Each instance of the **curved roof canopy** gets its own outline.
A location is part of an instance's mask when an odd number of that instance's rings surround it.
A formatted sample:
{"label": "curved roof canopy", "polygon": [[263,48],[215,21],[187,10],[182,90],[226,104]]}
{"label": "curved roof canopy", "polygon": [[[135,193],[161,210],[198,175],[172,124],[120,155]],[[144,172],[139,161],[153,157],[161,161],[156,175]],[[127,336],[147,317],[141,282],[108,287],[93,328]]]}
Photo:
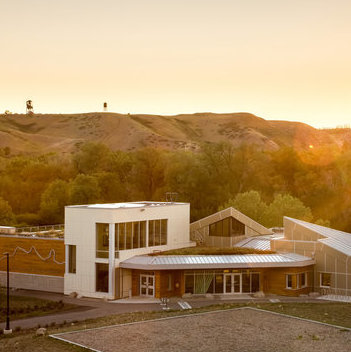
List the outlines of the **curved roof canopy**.
{"label": "curved roof canopy", "polygon": [[299,267],[316,264],[312,258],[292,253],[286,254],[257,254],[235,255],[166,255],[150,256],[146,255],[133,257],[121,262],[120,267],[129,269],[152,270],[166,270],[189,269],[213,269],[236,268],[259,268],[282,267]]}

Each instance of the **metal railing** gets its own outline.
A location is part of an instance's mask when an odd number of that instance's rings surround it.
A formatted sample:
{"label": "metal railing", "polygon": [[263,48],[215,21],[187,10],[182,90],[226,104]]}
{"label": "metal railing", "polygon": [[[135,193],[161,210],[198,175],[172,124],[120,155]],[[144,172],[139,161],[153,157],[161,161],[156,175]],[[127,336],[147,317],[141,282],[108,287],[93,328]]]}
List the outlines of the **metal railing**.
{"label": "metal railing", "polygon": [[16,234],[29,233],[47,232],[54,231],[64,231],[64,224],[57,224],[53,225],[49,225],[37,226],[32,226],[20,227],[16,228]]}

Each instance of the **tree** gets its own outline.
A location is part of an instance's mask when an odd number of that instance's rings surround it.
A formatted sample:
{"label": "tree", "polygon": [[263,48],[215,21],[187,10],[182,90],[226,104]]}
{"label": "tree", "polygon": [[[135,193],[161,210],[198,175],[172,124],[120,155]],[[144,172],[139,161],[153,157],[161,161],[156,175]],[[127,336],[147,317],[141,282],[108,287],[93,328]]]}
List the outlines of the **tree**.
{"label": "tree", "polygon": [[101,191],[97,180],[95,177],[87,175],[79,174],[72,182],[70,185],[70,204],[86,204],[95,203],[100,201],[100,197]]}
{"label": "tree", "polygon": [[330,227],[331,225],[329,220],[319,219],[314,222],[317,226],[318,225],[326,227]]}
{"label": "tree", "polygon": [[104,172],[94,175],[97,180],[99,187],[101,191],[101,201],[109,203],[122,202],[128,201],[128,190],[125,184],[122,184],[118,176],[117,178],[116,175],[117,174]]}
{"label": "tree", "polygon": [[11,207],[7,201],[0,197],[0,225],[14,225],[16,220],[13,212]]}
{"label": "tree", "polygon": [[247,192],[237,194],[235,198],[229,200],[221,206],[220,206],[218,210],[222,210],[229,207],[233,207],[252,219],[260,223],[262,222],[263,216],[267,209],[266,203],[262,201],[260,193],[256,191],[252,190]]}
{"label": "tree", "polygon": [[44,192],[41,197],[40,210],[40,217],[43,223],[50,224],[62,223],[64,220],[64,206],[68,204],[69,200],[69,184],[62,180],[56,180],[50,183]]}
{"label": "tree", "polygon": [[98,172],[107,171],[110,167],[111,160],[112,154],[111,150],[105,145],[101,143],[88,142],[81,147],[80,151],[73,156],[73,162],[78,172],[84,174],[93,174]]}
{"label": "tree", "polygon": [[279,227],[283,226],[283,217],[286,216],[306,221],[311,221],[313,217],[312,213],[310,208],[305,206],[299,199],[292,196],[288,194],[279,194],[274,197],[273,202],[268,206],[264,214],[262,223],[267,227],[273,227],[277,226]]}
{"label": "tree", "polygon": [[135,193],[136,197],[140,197],[146,200],[159,200],[163,196],[165,161],[165,152],[158,149],[147,147],[136,152],[133,171],[133,184],[135,188]]}

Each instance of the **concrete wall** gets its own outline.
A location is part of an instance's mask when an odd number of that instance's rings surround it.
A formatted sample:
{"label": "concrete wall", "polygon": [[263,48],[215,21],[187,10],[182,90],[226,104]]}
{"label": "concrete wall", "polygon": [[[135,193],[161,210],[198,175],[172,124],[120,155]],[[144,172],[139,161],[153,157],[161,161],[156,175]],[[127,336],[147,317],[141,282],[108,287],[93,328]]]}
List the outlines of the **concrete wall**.
{"label": "concrete wall", "polygon": [[[64,281],[63,277],[44,275],[39,275],[19,273],[10,273],[10,287],[23,289],[45,291],[50,292],[63,293],[64,289]],[[0,286],[7,286],[7,281],[6,272],[0,270]]]}
{"label": "concrete wall", "polygon": [[[115,268],[119,266],[119,262],[136,255],[151,253],[156,250],[161,251],[192,246],[194,244],[190,242],[189,230],[190,214],[190,205],[183,203],[170,204],[157,206],[149,206],[137,208],[128,208],[108,209],[102,208],[72,207],[70,206],[65,208],[65,245],[76,245],[76,274],[65,274],[65,294],[76,292],[84,296],[91,297],[106,297],[112,299],[116,298],[115,275]],[[110,253],[114,253],[114,224],[123,222],[153,220],[155,219],[168,219],[168,228],[167,245],[150,247],[119,251],[119,258],[114,258],[111,254],[109,258],[96,258],[96,223],[106,223],[110,224]],[[110,291],[107,293],[95,292],[95,263],[104,263],[109,264]],[[126,289],[127,283],[125,283],[123,291]],[[128,289],[131,289],[131,278],[130,284]],[[123,292],[123,297],[127,292]]]}

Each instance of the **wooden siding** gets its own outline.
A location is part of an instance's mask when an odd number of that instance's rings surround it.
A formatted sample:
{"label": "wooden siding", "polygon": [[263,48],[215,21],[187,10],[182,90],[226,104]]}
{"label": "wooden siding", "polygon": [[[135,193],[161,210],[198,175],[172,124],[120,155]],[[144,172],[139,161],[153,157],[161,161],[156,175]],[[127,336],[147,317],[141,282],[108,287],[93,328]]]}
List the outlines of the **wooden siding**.
{"label": "wooden siding", "polygon": [[[304,267],[300,267],[276,268],[266,269],[263,275],[264,289],[262,290],[266,293],[269,293],[286,296],[298,296],[301,294],[307,294],[312,291],[313,287],[313,266],[308,266]],[[296,279],[296,274],[302,273],[307,272],[307,286],[303,288],[297,288]],[[292,289],[286,288],[286,274],[292,274]]]}
{"label": "wooden siding", "polygon": [[[298,296],[302,294],[307,294],[313,290],[313,266],[307,266],[305,267],[269,268],[250,268],[250,271],[260,274],[260,291],[268,293],[286,296]],[[163,270],[161,271],[155,271],[155,298],[168,297],[181,297],[185,291],[184,270]],[[132,296],[139,296],[139,285],[140,275],[144,272],[140,270],[132,270]],[[302,288],[297,288],[296,275],[307,272],[307,286]],[[286,274],[292,274],[293,276],[292,289],[286,288]]]}
{"label": "wooden siding", "polygon": [[[5,236],[0,236],[0,258],[4,253],[9,252],[11,256],[17,247],[23,248],[24,250],[29,251],[33,246],[40,254],[44,258],[49,256],[50,250],[54,250],[56,254],[56,261],[61,262],[65,262],[65,254],[64,241],[61,239],[42,239]],[[33,274],[43,275],[64,276],[65,268],[65,264],[58,264],[53,261],[53,255],[45,261],[39,258],[35,251],[28,254],[18,249],[14,257],[10,256],[10,271],[13,272]],[[0,271],[6,271],[6,259],[2,259],[0,262]]]}

